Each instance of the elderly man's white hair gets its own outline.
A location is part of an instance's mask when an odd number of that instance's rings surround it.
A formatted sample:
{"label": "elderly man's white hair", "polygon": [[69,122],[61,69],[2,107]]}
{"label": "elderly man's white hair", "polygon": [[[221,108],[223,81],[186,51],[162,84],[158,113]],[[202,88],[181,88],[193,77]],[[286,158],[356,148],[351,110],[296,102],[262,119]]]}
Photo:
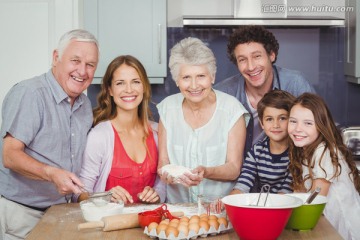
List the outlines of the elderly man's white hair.
{"label": "elderly man's white hair", "polygon": [[96,44],[99,51],[99,45],[97,40],[94,35],[87,31],[82,29],[75,29],[65,33],[60,39],[59,42],[57,49],[59,57],[60,60],[65,49],[71,41],[75,39],[77,41],[88,42],[92,42]]}

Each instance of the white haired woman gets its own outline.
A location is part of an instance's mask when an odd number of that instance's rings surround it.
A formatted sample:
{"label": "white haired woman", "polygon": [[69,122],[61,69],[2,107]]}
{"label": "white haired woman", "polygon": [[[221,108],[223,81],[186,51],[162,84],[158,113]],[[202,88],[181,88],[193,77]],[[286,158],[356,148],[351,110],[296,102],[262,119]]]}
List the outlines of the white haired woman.
{"label": "white haired woman", "polygon": [[[173,78],[181,93],[169,96],[157,105],[160,117],[159,126],[159,163],[158,172],[162,180],[168,183],[167,192],[167,202],[173,203],[178,202],[196,202],[198,194],[225,196],[231,191],[240,173],[246,136],[246,126],[249,119],[248,112],[236,98],[211,88],[215,81],[216,67],[216,59],[211,49],[200,40],[196,38],[189,37],[182,40],[172,48],[169,61],[169,67]],[[176,179],[163,172],[161,168],[168,164],[172,164],[185,167],[191,170],[191,174],[186,172]]]}

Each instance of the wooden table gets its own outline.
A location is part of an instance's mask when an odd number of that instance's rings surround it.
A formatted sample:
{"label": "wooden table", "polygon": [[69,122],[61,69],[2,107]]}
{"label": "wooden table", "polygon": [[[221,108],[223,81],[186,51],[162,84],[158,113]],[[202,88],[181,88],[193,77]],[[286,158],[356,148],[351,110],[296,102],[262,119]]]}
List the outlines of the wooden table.
{"label": "wooden table", "polygon": [[[88,229],[79,231],[77,228],[78,224],[84,222],[79,204],[72,203],[70,204],[66,204],[56,205],[47,210],[43,217],[26,239],[29,240],[88,240],[107,239],[112,240],[119,239],[124,240],[145,239],[149,240],[151,238],[144,234],[142,228],[137,228],[122,230],[108,232],[104,232],[100,229]],[[330,224],[323,215],[314,229],[310,231],[300,231],[284,230],[278,239],[304,239],[308,240],[315,239],[337,240],[342,238]],[[229,232],[214,236],[210,236],[206,239],[217,240],[222,240],[239,239],[234,230]]]}

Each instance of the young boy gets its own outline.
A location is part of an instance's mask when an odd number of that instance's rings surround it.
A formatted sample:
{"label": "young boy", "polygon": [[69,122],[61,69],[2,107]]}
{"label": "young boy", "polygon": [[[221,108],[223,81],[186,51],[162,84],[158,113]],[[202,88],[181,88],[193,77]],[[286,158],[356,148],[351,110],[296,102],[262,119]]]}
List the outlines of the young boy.
{"label": "young boy", "polygon": [[[275,89],[265,94],[263,98],[259,102],[257,106],[259,121],[266,135],[264,139],[254,144],[250,151],[248,151],[242,168],[241,173],[233,190],[230,194],[244,193],[253,192],[259,192],[261,187],[266,184],[270,184],[270,193],[288,193],[293,191],[290,186],[292,179],[288,169],[289,162],[288,151],[288,143],[289,139],[287,130],[290,107],[295,99],[293,95],[285,91]],[[258,189],[253,189],[254,185]]]}

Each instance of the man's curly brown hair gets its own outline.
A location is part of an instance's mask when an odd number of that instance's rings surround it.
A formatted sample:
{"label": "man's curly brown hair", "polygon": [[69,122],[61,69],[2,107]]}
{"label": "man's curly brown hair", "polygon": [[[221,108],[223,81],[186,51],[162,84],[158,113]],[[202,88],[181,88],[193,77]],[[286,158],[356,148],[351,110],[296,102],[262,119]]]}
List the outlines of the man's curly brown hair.
{"label": "man's curly brown hair", "polygon": [[229,59],[237,66],[237,60],[235,54],[234,56],[234,51],[237,45],[241,44],[254,42],[259,43],[263,45],[268,55],[270,55],[273,51],[275,54],[275,59],[273,63],[276,63],[279,47],[278,42],[273,34],[262,26],[250,25],[242,26],[235,30],[231,35],[228,42],[227,47],[227,51]]}

